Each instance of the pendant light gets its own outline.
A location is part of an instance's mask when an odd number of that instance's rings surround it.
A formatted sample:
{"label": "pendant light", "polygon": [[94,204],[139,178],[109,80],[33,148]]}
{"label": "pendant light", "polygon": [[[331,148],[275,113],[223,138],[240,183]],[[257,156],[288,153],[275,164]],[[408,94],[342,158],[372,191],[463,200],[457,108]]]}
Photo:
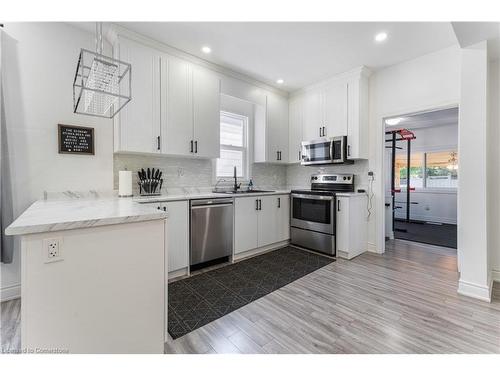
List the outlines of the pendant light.
{"label": "pendant light", "polygon": [[102,23],[96,23],[96,48],[95,52],[85,49],[81,49],[79,56],[73,84],[73,109],[74,113],[107,118],[113,118],[131,99],[131,64],[103,55]]}

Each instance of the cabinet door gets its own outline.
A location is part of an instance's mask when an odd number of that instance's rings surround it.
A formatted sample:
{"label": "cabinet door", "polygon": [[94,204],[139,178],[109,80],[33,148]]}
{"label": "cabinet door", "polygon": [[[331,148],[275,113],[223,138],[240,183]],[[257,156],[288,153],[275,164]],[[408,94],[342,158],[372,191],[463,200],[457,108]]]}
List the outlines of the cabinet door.
{"label": "cabinet door", "polygon": [[296,163],[301,161],[301,143],[303,139],[302,134],[303,118],[303,109],[302,107],[303,101],[301,97],[297,97],[290,100],[289,107],[289,163]]}
{"label": "cabinet door", "polygon": [[114,120],[115,130],[115,151],[153,153],[161,152],[158,146],[158,138],[160,134],[160,53],[155,50],[121,37],[120,37],[115,52],[120,60],[130,63],[133,67],[131,85],[132,100],[116,115]]}
{"label": "cabinet door", "polygon": [[164,148],[164,153],[174,155],[192,155],[191,150],[191,144],[193,137],[192,75],[191,65],[184,61],[171,57],[164,57],[162,61],[163,93],[162,102],[164,110],[163,112],[162,137]]}
{"label": "cabinet door", "polygon": [[304,97],[304,113],[303,132],[304,140],[310,140],[320,138],[321,136],[320,130],[323,125],[322,123],[321,108],[321,96],[319,91],[313,90],[314,91],[307,92]]}
{"label": "cabinet door", "polygon": [[368,141],[368,78],[366,77],[357,78],[351,79],[348,84],[348,125],[347,129],[348,143],[348,153],[347,157],[351,159],[367,159],[369,146]]}
{"label": "cabinet door", "polygon": [[343,82],[335,82],[328,85],[325,89],[323,98],[323,111],[325,128],[325,136],[331,137],[347,135],[348,118],[347,117],[347,104],[348,100],[347,83]]}
{"label": "cabinet door", "polygon": [[234,206],[235,208],[234,242],[234,250],[235,254],[241,253],[258,247],[258,243],[257,210],[256,211],[257,203],[257,197],[246,197],[242,198],[236,198]]}
{"label": "cabinet door", "polygon": [[288,160],[288,117],[289,115],[288,100],[280,95],[269,93],[267,97],[267,119],[266,123],[267,129],[267,151],[268,149],[267,161],[275,163],[286,163]]}
{"label": "cabinet door", "polygon": [[349,252],[349,197],[337,197],[336,204],[337,204],[336,211],[336,247],[337,251]]}
{"label": "cabinet door", "polygon": [[167,220],[166,229],[166,237],[168,260],[168,271],[170,272],[182,269],[188,267],[189,263],[189,208],[188,201],[180,201],[176,202],[166,202],[163,207],[165,207],[169,215]]}
{"label": "cabinet door", "polygon": [[277,241],[284,241],[290,238],[290,195],[280,195],[275,197],[277,204],[277,237],[278,235]]}
{"label": "cabinet door", "polygon": [[260,205],[260,209],[258,212],[258,247],[265,246],[274,243],[278,241],[278,236],[277,232],[278,226],[277,224],[278,218],[277,201],[276,196],[262,196],[257,198],[261,201]]}
{"label": "cabinet door", "polygon": [[194,127],[195,155],[200,157],[209,158],[220,158],[220,78],[214,73],[202,68],[196,67],[193,70],[193,105]]}

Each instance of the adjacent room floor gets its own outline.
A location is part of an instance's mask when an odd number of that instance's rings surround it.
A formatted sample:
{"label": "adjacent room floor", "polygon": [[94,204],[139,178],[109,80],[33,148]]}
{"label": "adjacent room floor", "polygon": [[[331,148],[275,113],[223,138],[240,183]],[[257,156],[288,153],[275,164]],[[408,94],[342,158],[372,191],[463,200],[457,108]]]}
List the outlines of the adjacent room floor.
{"label": "adjacent room floor", "polygon": [[[176,340],[169,339],[165,346],[166,353],[500,353],[500,289],[495,289],[492,304],[457,295],[456,250],[396,240],[387,242],[387,252],[382,255],[366,253],[350,261],[340,259],[293,282]],[[19,347],[19,300],[2,303],[2,348]]]}
{"label": "adjacent room floor", "polygon": [[407,223],[406,221],[396,220],[395,223],[395,228],[405,230],[405,232],[395,230],[394,233],[395,238],[400,239],[434,245],[447,247],[455,249],[457,248],[457,225],[436,223],[414,222]]}

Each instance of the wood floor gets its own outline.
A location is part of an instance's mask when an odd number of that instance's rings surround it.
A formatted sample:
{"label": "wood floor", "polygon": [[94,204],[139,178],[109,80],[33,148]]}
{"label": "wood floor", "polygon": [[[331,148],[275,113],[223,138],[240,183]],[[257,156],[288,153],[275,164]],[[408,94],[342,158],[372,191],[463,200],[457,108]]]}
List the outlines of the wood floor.
{"label": "wood floor", "polygon": [[[492,304],[457,295],[456,250],[396,240],[388,242],[385,255],[366,253],[350,261],[339,260],[176,340],[169,339],[165,346],[165,353],[500,353],[500,288],[494,289],[494,298]],[[20,301],[16,300],[2,303],[2,350],[19,348],[19,317]]]}

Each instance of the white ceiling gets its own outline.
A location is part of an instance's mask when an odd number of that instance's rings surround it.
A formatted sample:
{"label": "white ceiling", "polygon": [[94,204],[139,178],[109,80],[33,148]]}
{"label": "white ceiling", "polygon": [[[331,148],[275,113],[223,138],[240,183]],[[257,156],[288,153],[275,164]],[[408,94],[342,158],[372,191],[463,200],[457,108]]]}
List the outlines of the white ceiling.
{"label": "white ceiling", "polygon": [[397,125],[391,126],[386,126],[387,130],[404,128],[409,129],[417,129],[421,128],[441,126],[446,125],[454,125],[458,126],[458,115],[459,113],[458,108],[451,108],[449,109],[445,109],[422,113],[417,114],[408,116],[403,116],[399,117],[402,119]]}
{"label": "white ceiling", "polygon": [[[287,91],[292,91],[330,76],[363,65],[375,70],[458,44],[451,23],[411,22],[383,22],[379,23],[365,22],[228,22],[134,22],[118,24],[136,32],[210,61],[248,75],[269,84]],[[375,34],[382,31],[388,32],[388,37],[385,42],[378,44],[374,42]],[[203,54],[200,49],[204,45],[209,45],[213,52],[209,55]],[[286,82],[281,86],[274,81],[280,77]]]}

